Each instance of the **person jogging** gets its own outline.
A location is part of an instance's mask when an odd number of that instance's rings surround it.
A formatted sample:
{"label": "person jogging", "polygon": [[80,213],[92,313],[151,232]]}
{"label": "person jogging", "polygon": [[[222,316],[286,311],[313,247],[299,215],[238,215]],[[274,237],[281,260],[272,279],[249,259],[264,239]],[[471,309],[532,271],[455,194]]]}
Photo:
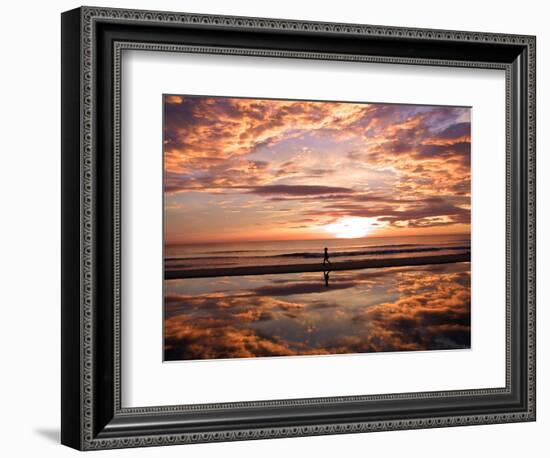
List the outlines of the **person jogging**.
{"label": "person jogging", "polygon": [[329,266],[331,263],[329,259],[328,250],[328,249],[326,246],[324,249],[324,255],[323,266],[327,264],[328,262]]}

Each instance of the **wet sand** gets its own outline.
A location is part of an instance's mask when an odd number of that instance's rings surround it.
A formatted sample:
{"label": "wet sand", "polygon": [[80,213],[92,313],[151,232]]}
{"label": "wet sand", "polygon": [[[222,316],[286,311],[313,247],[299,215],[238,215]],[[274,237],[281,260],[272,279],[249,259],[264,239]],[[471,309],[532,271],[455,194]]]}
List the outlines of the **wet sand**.
{"label": "wet sand", "polygon": [[355,261],[333,262],[329,265],[317,264],[300,264],[278,265],[248,266],[227,267],[219,268],[200,268],[194,269],[165,271],[164,277],[166,280],[175,279],[230,276],[255,275],[332,271],[343,270],[349,270],[369,268],[376,268],[438,264],[461,262],[470,262],[470,253],[463,254],[439,255],[427,256],[361,260]]}

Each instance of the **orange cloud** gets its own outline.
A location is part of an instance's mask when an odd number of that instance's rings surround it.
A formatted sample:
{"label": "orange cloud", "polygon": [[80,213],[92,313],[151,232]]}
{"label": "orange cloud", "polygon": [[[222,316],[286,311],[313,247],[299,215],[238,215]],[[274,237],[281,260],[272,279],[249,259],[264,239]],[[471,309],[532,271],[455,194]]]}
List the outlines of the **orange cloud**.
{"label": "orange cloud", "polygon": [[[461,107],[452,107],[249,99],[199,96],[166,96],[164,136],[164,185],[167,205],[197,200],[198,194],[230,195],[234,211],[242,211],[243,196],[254,193],[257,203],[246,207],[251,220],[254,211],[267,200],[277,209],[286,203],[293,204],[291,213],[277,215],[275,211],[261,214],[262,221],[271,221],[274,228],[288,222],[287,233],[300,226],[296,221],[315,216],[323,225],[335,218],[363,213],[379,216],[379,228],[419,230],[429,228],[452,228],[461,232],[469,231],[470,193],[470,109]],[[180,240],[177,218],[172,215],[166,222],[166,230]],[[192,205],[185,205],[185,218],[196,217]],[[327,193],[299,193],[307,188],[327,189]],[[329,188],[346,189],[345,195],[339,191],[329,192]],[[210,206],[209,215],[222,211]],[[212,219],[206,218],[203,226],[212,225]],[[188,227],[185,232],[192,239],[193,234]]]}

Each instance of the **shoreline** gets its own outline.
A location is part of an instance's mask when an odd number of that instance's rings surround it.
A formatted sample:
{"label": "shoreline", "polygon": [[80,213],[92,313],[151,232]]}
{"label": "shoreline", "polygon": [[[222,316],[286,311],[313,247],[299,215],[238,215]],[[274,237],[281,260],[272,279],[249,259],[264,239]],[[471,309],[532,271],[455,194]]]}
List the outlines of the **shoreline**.
{"label": "shoreline", "polygon": [[373,259],[354,261],[334,262],[328,266],[323,266],[322,263],[277,265],[249,266],[223,267],[165,271],[164,276],[165,280],[192,278],[231,276],[258,275],[312,272],[351,270],[370,268],[377,268],[410,266],[464,262],[469,262],[471,257],[469,252],[462,254],[438,255],[415,257],[392,258],[382,259]]}

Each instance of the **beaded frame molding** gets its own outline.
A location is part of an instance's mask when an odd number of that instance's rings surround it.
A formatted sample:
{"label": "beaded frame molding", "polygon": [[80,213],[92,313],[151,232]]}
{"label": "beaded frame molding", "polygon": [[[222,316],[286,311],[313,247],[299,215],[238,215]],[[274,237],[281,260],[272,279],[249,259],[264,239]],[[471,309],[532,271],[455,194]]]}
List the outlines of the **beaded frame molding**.
{"label": "beaded frame molding", "polygon": [[[62,444],[84,450],[392,430],[529,421],[535,421],[535,37],[530,36],[237,17],[83,7],[62,14]],[[121,54],[127,50],[255,56],[498,69],[506,74],[506,386],[501,388],[229,403],[127,408],[121,406],[120,291],[120,258]]]}

